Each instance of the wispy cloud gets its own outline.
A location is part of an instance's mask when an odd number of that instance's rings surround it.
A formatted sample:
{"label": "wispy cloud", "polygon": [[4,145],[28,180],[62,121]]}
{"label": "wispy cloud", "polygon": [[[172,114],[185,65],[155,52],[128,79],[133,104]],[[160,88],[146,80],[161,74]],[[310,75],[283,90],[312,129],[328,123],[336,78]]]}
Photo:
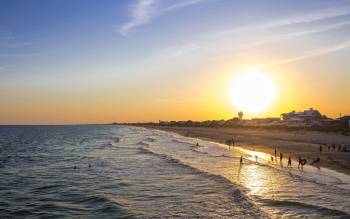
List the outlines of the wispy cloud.
{"label": "wispy cloud", "polygon": [[38,53],[26,52],[22,51],[29,46],[34,45],[30,42],[24,41],[17,38],[12,32],[0,30],[0,48],[2,52],[0,54],[0,58],[6,59],[17,58],[23,58],[36,56],[40,55]]}
{"label": "wispy cloud", "polygon": [[0,58],[21,58],[32,57],[40,55],[39,53],[22,53],[10,54],[2,53],[4,54],[0,54]]}
{"label": "wispy cloud", "polygon": [[0,47],[5,48],[24,48],[24,47],[32,45],[32,43],[30,42],[13,41],[2,41],[0,38]]}
{"label": "wispy cloud", "polygon": [[2,31],[0,29],[0,48],[23,48],[27,46],[28,46],[33,44],[30,42],[23,41],[16,38],[12,33],[7,31],[8,32]]}
{"label": "wispy cloud", "polygon": [[184,7],[190,6],[196,4],[200,3],[206,0],[188,0],[186,1],[178,1],[178,2],[174,4],[169,6],[162,9],[163,12],[169,11],[177,9]]}
{"label": "wispy cloud", "polygon": [[148,23],[156,17],[161,15],[167,12],[197,4],[207,0],[177,0],[176,3],[170,4],[172,5],[163,6],[159,3],[164,3],[159,0],[138,0],[136,4],[131,8],[130,15],[130,20],[122,25],[122,26],[118,28],[118,32],[123,36],[127,36],[131,30],[137,27],[144,25]]}
{"label": "wispy cloud", "polygon": [[258,68],[264,68],[276,66],[284,64],[286,64],[302,60],[320,56],[336,52],[340,50],[346,49],[350,47],[350,40],[349,40],[338,44],[313,50],[309,51],[306,52],[301,55],[278,60],[275,60],[270,62],[264,63],[259,65]]}
{"label": "wispy cloud", "polygon": [[317,11],[311,12],[306,15],[301,15],[278,19],[262,23],[245,26],[236,27],[228,30],[220,31],[203,36],[203,38],[214,38],[234,34],[245,32],[260,30],[268,29],[286,26],[319,21],[327,19],[346,15],[350,15],[350,7],[345,7],[341,8],[335,8],[325,9]]}
{"label": "wispy cloud", "polygon": [[181,56],[186,54],[191,53],[197,50],[203,48],[197,44],[193,43],[189,43],[191,44],[186,44],[182,46],[175,51],[172,56],[175,57]]}
{"label": "wispy cloud", "polygon": [[[266,36],[268,37],[259,37],[259,39],[253,41],[238,45],[238,49],[242,50],[243,49],[248,49],[256,47],[265,44],[276,42],[276,41],[281,42],[281,40],[288,40],[300,37],[308,36],[309,35],[318,34],[326,32],[345,27],[350,25],[350,21],[340,21],[342,22],[338,22],[321,26],[312,28],[305,30],[299,31],[295,31],[284,33],[279,34],[271,33],[273,34]],[[229,48],[225,50],[230,50],[230,48]]]}
{"label": "wispy cloud", "polygon": [[[318,10],[309,12],[309,14],[296,16],[286,16],[279,19],[269,21],[235,28],[224,31],[202,35],[192,38],[191,41],[181,45],[174,46],[156,51],[153,55],[149,56],[141,62],[143,66],[158,66],[159,68],[175,63],[174,60],[178,62],[192,60],[200,55],[206,54],[213,55],[217,58],[230,56],[235,53],[238,54],[244,50],[253,48],[262,45],[272,43],[275,48],[285,43],[280,40],[286,40],[287,46],[289,41],[298,38],[302,38],[309,35],[314,35],[350,26],[350,22],[346,16],[350,14],[350,7],[338,7]],[[277,59],[256,65],[262,68],[284,64],[310,58],[324,55],[338,51],[349,47],[350,42],[345,42],[335,45],[330,45],[317,49],[303,48],[296,56],[291,55],[281,59]],[[162,13],[202,2],[206,0],[178,1],[171,5],[161,7],[156,0],[152,0],[152,9],[148,8],[148,19],[146,23],[151,21],[155,17],[161,15]],[[126,36],[133,27],[129,27],[124,34]],[[230,53],[224,56],[225,51]],[[231,34],[235,34],[233,40]]]}
{"label": "wispy cloud", "polygon": [[124,36],[127,36],[129,31],[134,28],[147,23],[155,16],[155,6],[156,0],[138,0],[137,4],[132,8],[131,13],[131,18],[128,22],[121,26],[119,33]]}

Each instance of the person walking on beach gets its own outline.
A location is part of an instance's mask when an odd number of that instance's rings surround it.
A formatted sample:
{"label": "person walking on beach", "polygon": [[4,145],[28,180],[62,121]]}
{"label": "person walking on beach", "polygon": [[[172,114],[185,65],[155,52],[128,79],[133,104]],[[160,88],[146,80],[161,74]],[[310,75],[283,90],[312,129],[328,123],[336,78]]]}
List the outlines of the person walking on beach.
{"label": "person walking on beach", "polygon": [[274,160],[273,156],[271,156],[271,162],[275,161]]}
{"label": "person walking on beach", "polygon": [[243,156],[241,156],[240,159],[240,165],[244,164],[243,163]]}
{"label": "person walking on beach", "polygon": [[282,162],[283,158],[283,153],[280,153],[280,162]]}
{"label": "person walking on beach", "polygon": [[277,157],[277,152],[276,147],[274,151],[275,157]]}
{"label": "person walking on beach", "polygon": [[288,167],[292,167],[291,164],[291,157],[289,155],[288,160]]}
{"label": "person walking on beach", "polygon": [[298,168],[299,170],[300,165],[303,170],[303,166],[307,163],[307,160],[306,159],[302,159],[299,155],[299,161]]}

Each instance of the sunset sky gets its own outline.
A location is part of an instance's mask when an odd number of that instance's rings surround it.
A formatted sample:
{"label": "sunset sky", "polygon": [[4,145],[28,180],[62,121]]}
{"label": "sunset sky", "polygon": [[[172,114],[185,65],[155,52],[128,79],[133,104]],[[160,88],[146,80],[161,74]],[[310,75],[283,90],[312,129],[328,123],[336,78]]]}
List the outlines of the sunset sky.
{"label": "sunset sky", "polygon": [[63,124],[124,122],[170,120],[189,120],[228,119],[235,116],[240,109],[230,103],[230,87],[236,75],[251,69],[261,72],[271,78],[276,87],[276,95],[271,105],[263,112],[246,114],[246,118],[259,117],[277,117],[284,112],[307,109],[313,107],[332,118],[338,117],[339,113],[350,114],[350,1],[260,0],[252,1],[216,0],[75,0],[0,0],[0,124]]}

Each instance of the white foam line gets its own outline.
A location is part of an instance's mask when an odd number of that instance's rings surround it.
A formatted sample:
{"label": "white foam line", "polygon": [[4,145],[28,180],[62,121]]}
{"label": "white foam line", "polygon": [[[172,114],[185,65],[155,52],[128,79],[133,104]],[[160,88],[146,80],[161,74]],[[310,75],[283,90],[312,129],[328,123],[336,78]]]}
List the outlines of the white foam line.
{"label": "white foam line", "polygon": [[[300,176],[305,177],[309,176],[317,178],[316,180],[324,182],[325,179],[329,183],[336,183],[336,186],[346,189],[350,189],[350,176],[346,174],[328,168],[322,167],[318,168],[310,165],[305,165],[302,171],[301,169],[293,168],[282,167],[279,165],[271,164],[270,160],[271,154],[263,153],[265,152],[255,151],[236,146],[234,146],[234,150],[240,153],[238,154],[246,155],[245,159],[255,162],[255,156],[259,157],[258,158],[258,163],[262,164],[267,165],[271,167],[276,168],[282,171],[288,171]],[[207,140],[205,140],[189,137],[183,136],[177,133],[170,131],[156,130],[167,135],[171,134],[174,138],[188,140],[192,143],[198,142],[204,145],[209,143],[211,145],[215,145],[219,147],[228,149],[228,145],[223,144]],[[324,178],[333,179],[332,182]],[[294,159],[292,163],[298,163]],[[262,163],[261,160],[265,161]]]}

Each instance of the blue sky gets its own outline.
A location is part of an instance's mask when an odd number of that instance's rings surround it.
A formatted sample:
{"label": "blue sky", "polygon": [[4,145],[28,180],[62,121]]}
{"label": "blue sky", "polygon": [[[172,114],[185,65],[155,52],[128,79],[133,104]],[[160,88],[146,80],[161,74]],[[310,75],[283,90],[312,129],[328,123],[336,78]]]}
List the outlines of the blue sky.
{"label": "blue sky", "polygon": [[[277,72],[284,77],[304,77],[306,82],[320,81],[304,92],[326,86],[330,91],[324,105],[318,104],[329,114],[336,115],[340,111],[349,113],[350,109],[343,104],[337,104],[338,108],[327,108],[336,94],[348,91],[346,87],[349,79],[350,15],[350,1],[279,1],[267,0],[245,1],[223,0],[125,0],[112,1],[18,0],[0,0],[0,92],[0,102],[8,107],[2,111],[4,123],[9,123],[20,114],[30,117],[32,110],[13,112],[13,108],[25,108],[32,104],[47,101],[53,109],[55,104],[66,105],[64,96],[69,96],[72,100],[89,99],[93,102],[99,102],[102,96],[109,96],[104,102],[123,102],[127,93],[129,101],[148,101],[166,111],[174,107],[171,103],[177,102],[182,91],[187,94],[194,84],[202,84],[212,80],[214,89],[224,85],[222,81],[241,69],[250,68],[261,68],[269,72]],[[220,97],[210,94],[204,95],[199,87],[196,92],[201,94],[187,99],[193,99],[206,101],[223,102]],[[164,119],[189,117],[186,113],[182,115],[162,113]],[[155,116],[135,113],[134,117],[143,120],[154,120]],[[119,107],[111,106],[117,114],[126,115],[127,107],[119,112]],[[100,121],[117,119],[124,120],[124,116],[98,119]],[[340,95],[338,102],[346,102],[350,98]],[[87,116],[77,122],[95,122]],[[301,108],[305,106],[304,101],[292,103]],[[38,117],[31,122],[43,122],[47,116],[42,118]],[[203,118],[212,114],[208,112],[198,118]],[[265,115],[277,114],[275,109]],[[334,80],[339,81],[338,85],[332,84]],[[226,109],[224,115],[231,113]],[[100,107],[109,105],[104,103]]]}

